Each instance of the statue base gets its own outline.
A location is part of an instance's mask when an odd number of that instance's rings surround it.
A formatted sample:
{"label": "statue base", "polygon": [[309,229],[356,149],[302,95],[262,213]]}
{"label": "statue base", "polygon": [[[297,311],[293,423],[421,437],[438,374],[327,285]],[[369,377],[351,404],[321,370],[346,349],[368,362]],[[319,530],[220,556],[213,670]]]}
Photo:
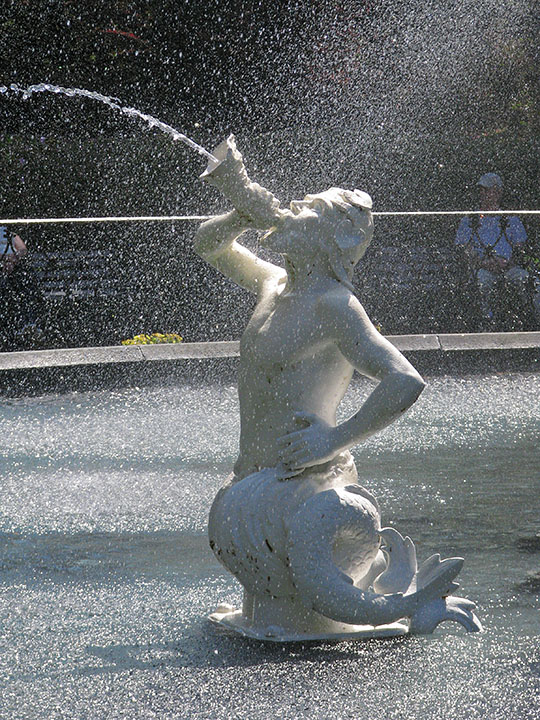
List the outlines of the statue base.
{"label": "statue base", "polygon": [[311,633],[293,632],[275,625],[269,626],[257,626],[250,623],[241,610],[228,605],[220,605],[208,618],[213,624],[226,631],[235,633],[243,637],[270,642],[294,642],[364,640],[402,636],[409,633],[409,624],[405,621],[378,626],[364,625],[350,625],[342,624],[342,629],[335,632],[315,632]]}

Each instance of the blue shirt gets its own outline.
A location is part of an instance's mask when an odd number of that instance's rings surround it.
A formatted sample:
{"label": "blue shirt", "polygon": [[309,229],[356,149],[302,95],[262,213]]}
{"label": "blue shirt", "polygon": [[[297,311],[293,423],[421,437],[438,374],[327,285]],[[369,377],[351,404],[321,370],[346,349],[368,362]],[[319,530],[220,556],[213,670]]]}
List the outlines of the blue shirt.
{"label": "blue shirt", "polygon": [[0,226],[0,258],[6,255],[14,253],[14,250],[11,239],[9,235],[5,226]]}
{"label": "blue shirt", "polygon": [[488,249],[496,256],[510,260],[512,255],[512,251],[516,244],[524,243],[527,239],[525,228],[517,216],[509,216],[505,223],[501,223],[501,217],[496,215],[480,215],[477,222],[469,217],[465,217],[461,220],[457,230],[455,244],[460,245],[469,245],[480,258],[485,257]]}

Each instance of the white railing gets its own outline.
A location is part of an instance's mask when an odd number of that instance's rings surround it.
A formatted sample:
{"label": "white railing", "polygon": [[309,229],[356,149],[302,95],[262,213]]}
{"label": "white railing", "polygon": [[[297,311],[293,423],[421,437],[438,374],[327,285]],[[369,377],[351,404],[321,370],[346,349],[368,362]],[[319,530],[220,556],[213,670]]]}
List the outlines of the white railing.
{"label": "white railing", "polygon": [[[210,215],[178,215],[156,216],[108,216],[86,217],[38,218],[12,218],[0,219],[0,225],[33,224],[78,223],[113,222],[163,222],[186,221],[203,221],[216,216]],[[516,210],[474,211],[470,210],[462,211],[455,210],[449,211],[374,211],[372,216],[457,216],[480,215],[540,215],[540,210],[532,210],[520,209]]]}

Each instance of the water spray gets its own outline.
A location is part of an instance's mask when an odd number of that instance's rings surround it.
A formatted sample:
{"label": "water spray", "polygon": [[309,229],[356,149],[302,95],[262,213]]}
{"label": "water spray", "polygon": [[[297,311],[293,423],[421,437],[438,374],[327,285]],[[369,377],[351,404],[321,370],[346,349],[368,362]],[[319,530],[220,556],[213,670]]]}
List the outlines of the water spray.
{"label": "water spray", "polygon": [[[217,164],[219,160],[211,153],[191,139],[171,126],[150,115],[141,112],[134,108],[122,105],[121,100],[96,92],[78,88],[67,88],[47,83],[42,83],[23,88],[13,83],[8,86],[0,85],[0,94],[7,94],[11,92],[21,95],[24,100],[29,99],[33,93],[48,92],[73,97],[79,96],[98,101],[130,117],[136,117],[145,121],[150,129],[155,128],[170,135],[175,140],[179,140],[205,157],[210,161]],[[0,219],[2,225],[20,224],[92,223],[99,222],[163,222],[186,221],[204,221],[214,216],[183,215],[173,216],[116,216],[92,217],[35,218]],[[452,211],[383,211],[373,212],[373,216],[458,216],[481,215],[533,215],[540,214],[540,210],[482,211]]]}
{"label": "water spray", "polygon": [[47,92],[64,95],[68,97],[80,96],[98,101],[130,117],[136,117],[145,121],[150,129],[155,128],[172,136],[173,140],[179,140],[211,161],[217,162],[216,158],[203,147],[171,126],[150,115],[141,112],[134,108],[122,105],[119,99],[107,96],[96,92],[78,88],[67,88],[46,83],[40,83],[23,89],[14,83],[9,86],[0,86],[0,94],[5,94],[11,92],[22,95],[23,100],[30,98],[33,93]]}

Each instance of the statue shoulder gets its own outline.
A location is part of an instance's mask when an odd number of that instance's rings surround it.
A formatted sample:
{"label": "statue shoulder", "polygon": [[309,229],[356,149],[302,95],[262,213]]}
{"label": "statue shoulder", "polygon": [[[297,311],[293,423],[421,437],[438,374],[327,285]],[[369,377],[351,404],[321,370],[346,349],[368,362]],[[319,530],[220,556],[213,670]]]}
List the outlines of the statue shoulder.
{"label": "statue shoulder", "polygon": [[355,294],[343,286],[326,293],[320,297],[317,304],[316,313],[321,326],[327,330],[335,340],[339,342],[348,337],[352,338],[371,337],[376,331],[360,301]]}
{"label": "statue shoulder", "polygon": [[341,317],[345,319],[355,316],[362,317],[362,319],[367,316],[363,307],[357,296],[350,290],[340,283],[335,283],[335,285],[320,296],[317,303],[317,311],[324,315],[329,314],[334,318]]}

